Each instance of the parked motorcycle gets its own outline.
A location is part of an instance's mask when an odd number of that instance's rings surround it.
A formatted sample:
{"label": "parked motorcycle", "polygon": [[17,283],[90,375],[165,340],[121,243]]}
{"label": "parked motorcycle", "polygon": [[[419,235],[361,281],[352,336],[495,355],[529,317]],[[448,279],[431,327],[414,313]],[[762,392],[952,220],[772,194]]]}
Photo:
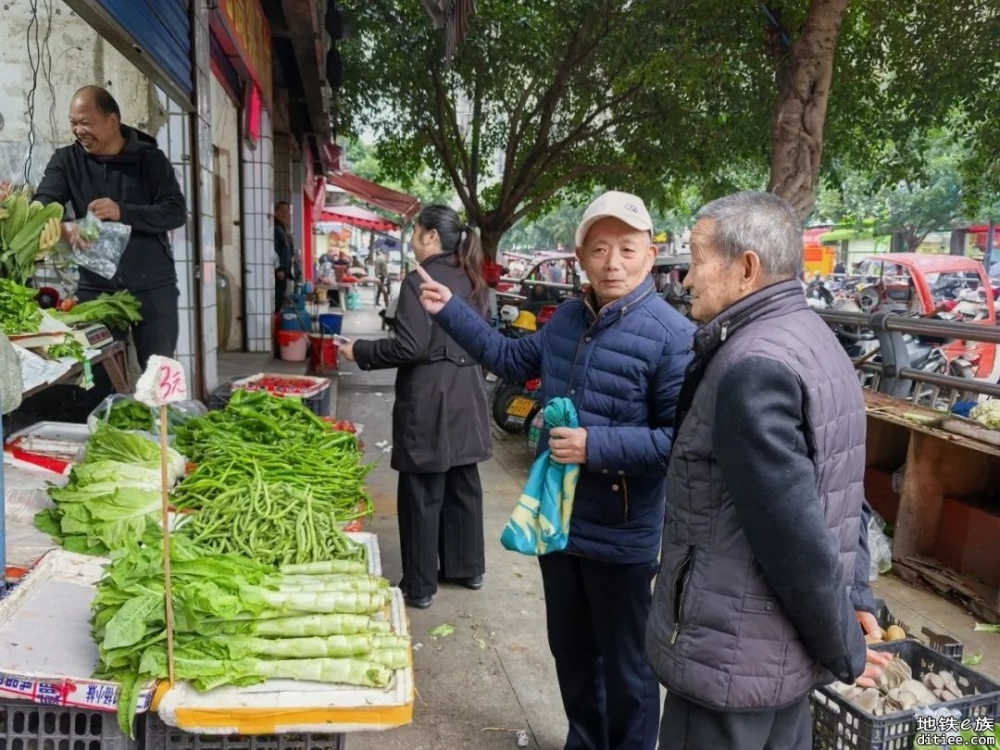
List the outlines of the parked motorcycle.
{"label": "parked motorcycle", "polygon": [[[537,379],[523,383],[513,383],[501,380],[493,373],[486,373],[486,381],[491,384],[491,412],[494,420],[501,429],[512,434],[525,434],[533,416],[541,409],[540,390],[541,380]],[[512,305],[504,305],[499,312],[498,331],[503,335],[513,338],[520,338],[532,334],[538,329],[541,313],[537,316],[530,312],[519,309]]]}

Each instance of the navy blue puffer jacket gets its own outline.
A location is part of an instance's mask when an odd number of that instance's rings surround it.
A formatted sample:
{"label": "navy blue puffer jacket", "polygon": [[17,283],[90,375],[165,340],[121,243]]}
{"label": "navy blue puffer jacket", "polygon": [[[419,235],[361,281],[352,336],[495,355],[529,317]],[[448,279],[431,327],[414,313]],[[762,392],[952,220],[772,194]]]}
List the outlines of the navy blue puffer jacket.
{"label": "navy blue puffer jacket", "polygon": [[[481,317],[454,296],[435,319],[470,355],[507,381],[522,382],[541,376],[543,401],[562,396],[572,399],[587,434],[587,464],[583,466],[575,496],[568,552],[603,561],[630,564],[654,561],[658,555],[663,524],[666,469],[672,443],[675,408],[686,367],[690,360],[694,326],[656,294],[651,278],[629,294],[598,311],[580,298],[563,302],[543,330],[524,339],[510,339],[499,334]],[[547,434],[541,435],[539,452],[547,447]]]}

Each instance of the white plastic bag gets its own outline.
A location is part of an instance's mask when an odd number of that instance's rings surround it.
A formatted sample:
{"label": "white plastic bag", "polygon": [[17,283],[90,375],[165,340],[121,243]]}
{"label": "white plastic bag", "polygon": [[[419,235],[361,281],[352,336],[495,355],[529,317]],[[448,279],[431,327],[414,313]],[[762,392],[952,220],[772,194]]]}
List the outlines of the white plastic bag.
{"label": "white plastic bag", "polygon": [[890,571],[892,567],[892,549],[891,540],[885,533],[885,523],[878,513],[873,510],[868,529],[868,542],[870,557],[870,581],[876,581],[880,574],[884,574]]}
{"label": "white plastic bag", "polygon": [[120,261],[130,239],[132,227],[118,222],[110,222],[102,221],[89,212],[85,218],[76,222],[81,238],[92,243],[88,248],[73,248],[62,239],[58,244],[52,258],[55,264],[68,262],[97,274],[106,279],[112,279],[117,272]]}

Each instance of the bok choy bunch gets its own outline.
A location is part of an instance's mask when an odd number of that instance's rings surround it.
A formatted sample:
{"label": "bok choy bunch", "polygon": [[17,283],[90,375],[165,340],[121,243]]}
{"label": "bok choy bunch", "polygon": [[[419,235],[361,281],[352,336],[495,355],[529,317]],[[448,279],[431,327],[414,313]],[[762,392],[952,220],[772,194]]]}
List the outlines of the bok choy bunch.
{"label": "bok choy bunch", "polygon": [[[236,555],[210,554],[193,542],[177,534],[171,538],[171,571],[175,629],[175,675],[202,691],[225,685],[245,686],[276,678],[316,681],[382,688],[389,684],[394,670],[406,667],[409,659],[409,639],[391,634],[388,622],[380,618],[391,598],[388,581],[368,575],[362,562],[342,560],[276,569]],[[157,546],[141,547],[134,544],[112,552],[112,561],[99,585],[93,606],[92,626],[100,657],[99,677],[120,682],[119,719],[123,731],[131,733],[138,690],[145,681],[168,678],[162,551]]]}

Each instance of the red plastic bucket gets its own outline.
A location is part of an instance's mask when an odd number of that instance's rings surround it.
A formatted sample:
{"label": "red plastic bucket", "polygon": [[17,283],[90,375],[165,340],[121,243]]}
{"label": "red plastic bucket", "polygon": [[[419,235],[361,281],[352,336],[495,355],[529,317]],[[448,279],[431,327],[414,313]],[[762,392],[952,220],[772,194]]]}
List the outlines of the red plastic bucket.
{"label": "red plastic bucket", "polygon": [[285,361],[304,361],[307,357],[307,351],[308,347],[307,334],[303,332],[278,330],[276,336],[280,351],[280,358]]}
{"label": "red plastic bucket", "polygon": [[332,337],[319,335],[310,335],[309,338],[311,350],[311,364],[313,369],[317,371],[323,371],[329,369],[338,369],[338,348]]}

